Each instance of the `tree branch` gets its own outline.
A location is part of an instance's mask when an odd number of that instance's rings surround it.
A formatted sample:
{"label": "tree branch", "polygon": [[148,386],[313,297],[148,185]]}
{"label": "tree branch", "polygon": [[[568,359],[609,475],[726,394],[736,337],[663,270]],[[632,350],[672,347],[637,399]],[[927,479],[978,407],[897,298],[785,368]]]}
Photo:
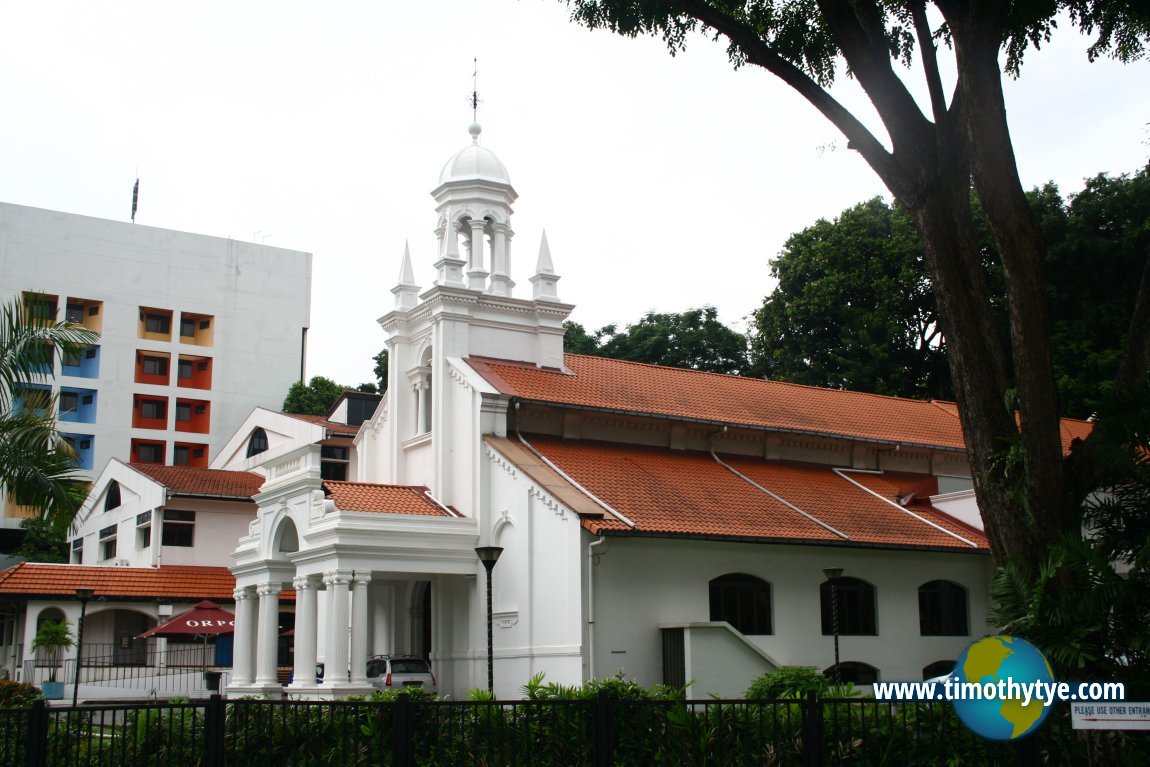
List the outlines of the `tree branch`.
{"label": "tree branch", "polygon": [[941,123],[946,117],[947,113],[945,95],[938,67],[937,52],[926,15],[924,2],[917,2],[911,6],[911,12],[914,23],[927,85],[932,107],[932,111],[936,123]]}
{"label": "tree branch", "polygon": [[792,88],[812,105],[838,129],[848,141],[848,147],[860,153],[864,159],[889,187],[900,177],[892,156],[875,136],[860,121],[803,71],[771,49],[751,26],[699,0],[672,0],[666,4],[671,10],[689,15],[726,37],[746,55],[748,61],[772,73]]}

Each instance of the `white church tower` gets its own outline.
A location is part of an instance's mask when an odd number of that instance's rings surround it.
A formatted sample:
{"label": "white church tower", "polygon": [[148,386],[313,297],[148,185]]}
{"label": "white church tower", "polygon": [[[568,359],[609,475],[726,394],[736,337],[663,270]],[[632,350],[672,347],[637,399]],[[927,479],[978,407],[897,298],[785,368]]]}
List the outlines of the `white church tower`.
{"label": "white church tower", "polygon": [[467,514],[473,513],[480,488],[470,486],[480,474],[462,463],[476,460],[474,452],[483,434],[505,432],[506,413],[485,412],[480,406],[480,392],[495,393],[462,361],[471,356],[513,361],[559,371],[563,368],[563,323],[574,307],[559,300],[556,275],[545,233],[541,242],[530,299],[515,297],[511,253],[513,204],[518,197],[506,168],[492,151],[480,143],[481,126],[474,122],[469,128],[471,142],[447,160],[431,193],[436,205],[434,280],[430,289],[421,293],[415,275],[422,270],[405,245],[393,309],[378,320],[388,336],[389,368],[387,401],[359,441],[363,475],[395,484],[426,485],[437,499]]}

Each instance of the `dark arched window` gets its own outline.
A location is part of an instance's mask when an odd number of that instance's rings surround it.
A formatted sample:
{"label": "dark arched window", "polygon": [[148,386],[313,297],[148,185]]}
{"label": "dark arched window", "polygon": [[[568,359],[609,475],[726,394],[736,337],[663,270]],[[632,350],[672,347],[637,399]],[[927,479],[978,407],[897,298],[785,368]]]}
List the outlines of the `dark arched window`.
{"label": "dark arched window", "polygon": [[924,636],[968,636],[967,590],[959,584],[944,580],[936,580],[924,584],[918,588],[920,623],[920,633]]}
{"label": "dark arched window", "polygon": [[739,632],[749,635],[772,634],[771,605],[771,589],[770,584],[754,576],[738,573],[722,575],[712,580],[709,585],[710,621],[727,621]]}
{"label": "dark arched window", "polygon": [[249,439],[246,456],[251,457],[259,454],[268,450],[268,441],[266,433],[263,429],[257,427],[252,433]]}
{"label": "dark arched window", "polygon": [[104,507],[104,512],[118,507],[122,504],[120,485],[114,480],[109,483],[105,496]]}
{"label": "dark arched window", "polygon": [[948,676],[954,671],[955,665],[955,660],[941,660],[932,663],[926,666],[922,670],[922,676],[924,680],[932,679],[937,677]]}
{"label": "dark arched window", "polygon": [[850,683],[856,685],[871,685],[879,680],[879,670],[865,663],[853,661],[844,661],[837,665],[838,672],[836,678],[836,666],[831,666],[822,673],[832,680],[836,679],[842,683]]}
{"label": "dark arched window", "polygon": [[834,606],[835,589],[837,590],[838,612],[838,635],[876,635],[875,588],[870,584],[857,578],[841,577],[831,581],[824,581],[820,586],[820,598],[822,631],[824,635],[835,635]]}

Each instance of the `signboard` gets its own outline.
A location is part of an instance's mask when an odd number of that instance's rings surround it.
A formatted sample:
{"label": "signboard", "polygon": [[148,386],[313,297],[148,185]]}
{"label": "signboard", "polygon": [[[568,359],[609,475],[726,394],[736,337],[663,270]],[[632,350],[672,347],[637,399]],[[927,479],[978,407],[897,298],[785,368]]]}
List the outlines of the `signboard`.
{"label": "signboard", "polygon": [[1071,704],[1072,714],[1072,725],[1074,729],[1089,730],[1150,730],[1150,702],[1124,702],[1109,702],[1075,703]]}

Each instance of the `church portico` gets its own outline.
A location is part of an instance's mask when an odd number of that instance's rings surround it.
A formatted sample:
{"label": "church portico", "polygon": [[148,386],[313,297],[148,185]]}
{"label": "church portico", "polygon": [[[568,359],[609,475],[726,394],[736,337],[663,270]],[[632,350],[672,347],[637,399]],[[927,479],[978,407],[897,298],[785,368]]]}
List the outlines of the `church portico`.
{"label": "church portico", "polygon": [[[321,446],[312,445],[287,454],[268,465],[268,479],[256,499],[260,510],[235,553],[236,598],[235,667],[229,694],[278,695],[285,691],[277,677],[277,650],[281,633],[279,617],[285,591],[294,591],[296,617],[293,638],[293,678],[286,693],[311,698],[333,698],[372,691],[366,676],[366,660],[375,654],[426,654],[437,640],[425,627],[433,624],[432,616],[423,617],[431,580],[453,578],[474,580],[478,565],[474,551],[479,539],[477,522],[440,503],[422,486],[378,485],[322,480],[319,473]],[[322,682],[316,679],[316,663],[325,664]]]}

